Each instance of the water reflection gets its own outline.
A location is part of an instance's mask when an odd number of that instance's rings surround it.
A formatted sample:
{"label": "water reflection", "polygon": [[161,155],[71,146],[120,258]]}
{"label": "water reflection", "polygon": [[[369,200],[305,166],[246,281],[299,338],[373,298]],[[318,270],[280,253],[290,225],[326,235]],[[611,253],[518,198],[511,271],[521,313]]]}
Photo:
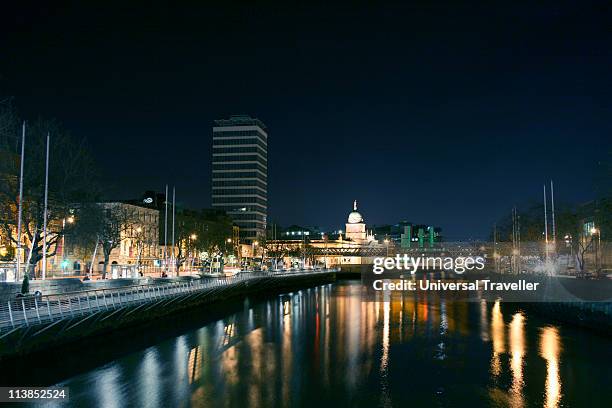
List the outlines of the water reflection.
{"label": "water reflection", "polygon": [[524,384],[523,373],[523,361],[525,350],[524,315],[520,312],[514,314],[511,322],[509,326],[509,332],[510,344],[512,383],[510,391],[510,406],[517,408],[521,408],[524,404],[523,395],[523,388]]}
{"label": "water reflection", "polygon": [[[104,366],[61,383],[71,388],[71,402],[76,406],[247,406],[251,407],[328,405],[351,406],[483,406],[493,405],[519,407],[542,405],[548,408],[569,405],[564,401],[574,379],[562,378],[566,395],[561,394],[562,371],[560,358],[563,340],[557,328],[547,326],[542,328],[521,312],[506,310],[500,302],[459,303],[420,294],[416,299],[403,293],[381,296],[375,301],[362,301],[362,285],[345,283],[318,287],[256,303],[246,302],[242,311]],[[604,382],[605,374],[573,388],[574,403],[583,401]],[[575,356],[604,372],[610,372],[606,361],[582,346],[573,350]],[[539,338],[539,348],[529,348],[527,338]],[[592,342],[602,341],[600,349],[610,344],[593,336]]]}
{"label": "water reflection", "polygon": [[[389,381],[388,377],[389,375],[388,371],[389,357],[390,335],[390,315],[391,305],[387,294],[387,299],[382,303],[383,311],[383,321],[382,344],[382,354],[380,362],[381,393],[380,405],[384,407],[391,407],[391,401],[389,393]],[[376,305],[380,307],[380,304]]]}
{"label": "water reflection", "polygon": [[107,368],[102,368],[95,373],[90,381],[96,384],[94,396],[99,402],[101,406],[112,408],[119,408],[123,406],[123,401],[121,393],[117,395],[111,395],[108,391],[109,389],[116,390],[121,388],[121,380],[120,376],[121,372],[121,366],[114,365]]}
{"label": "water reflection", "polygon": [[503,319],[503,315],[501,311],[501,304],[498,299],[494,304],[491,313],[492,316],[491,321],[491,335],[493,342],[493,351],[490,366],[491,372],[495,378],[501,374],[501,354],[505,352],[505,325]]}
{"label": "water reflection", "polygon": [[546,371],[545,408],[558,408],[561,397],[561,382],[559,370],[559,357],[561,350],[561,344],[558,329],[554,327],[546,327],[541,330],[540,337],[540,354],[546,361]]}
{"label": "water reflection", "polygon": [[289,406],[290,390],[290,382],[292,378],[291,374],[292,362],[292,343],[291,345],[292,338],[291,325],[292,321],[291,310],[291,300],[285,300],[282,304],[282,311],[283,315],[282,320],[282,336],[281,345],[282,349],[281,368],[282,398],[283,406]]}
{"label": "water reflection", "polygon": [[151,348],[146,351],[141,363],[141,366],[139,372],[139,378],[140,386],[138,387],[140,400],[141,401],[140,405],[143,406],[149,405],[156,406],[160,406],[160,391],[158,386],[160,382],[160,369],[159,365],[160,361],[157,348]]}

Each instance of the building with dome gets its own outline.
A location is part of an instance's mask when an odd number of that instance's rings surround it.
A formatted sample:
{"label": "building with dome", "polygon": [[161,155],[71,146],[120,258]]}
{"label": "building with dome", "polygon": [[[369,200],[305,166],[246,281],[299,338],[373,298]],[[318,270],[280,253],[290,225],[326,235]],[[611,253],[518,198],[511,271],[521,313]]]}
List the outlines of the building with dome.
{"label": "building with dome", "polygon": [[[314,233],[309,228],[294,226],[288,228],[279,234],[278,238],[269,238],[266,242],[268,254],[272,256],[276,255],[280,257],[285,266],[302,265],[311,266],[342,267],[343,269],[355,267],[367,266],[373,264],[373,256],[358,254],[361,249],[378,249],[383,251],[388,247],[376,240],[373,231],[368,231],[364,218],[357,208],[357,202],[355,199],[352,210],[347,217],[345,232],[339,231],[336,237],[334,233],[328,234],[318,231]],[[317,254],[305,257],[303,250],[307,252],[314,252]],[[263,247],[260,251],[259,255],[263,255]]]}
{"label": "building with dome", "polygon": [[349,213],[346,225],[345,235],[345,239],[353,241],[357,243],[365,243],[369,242],[374,241],[373,235],[368,233],[366,229],[366,225],[362,215],[357,210],[357,201],[355,200],[353,204],[353,211]]}

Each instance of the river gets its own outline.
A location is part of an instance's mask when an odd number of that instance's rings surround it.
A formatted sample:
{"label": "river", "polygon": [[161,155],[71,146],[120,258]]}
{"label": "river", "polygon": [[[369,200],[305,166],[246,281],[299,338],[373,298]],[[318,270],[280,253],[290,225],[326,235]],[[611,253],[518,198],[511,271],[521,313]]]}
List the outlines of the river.
{"label": "river", "polygon": [[443,407],[612,407],[612,340],[577,328],[555,325],[522,311],[519,304],[449,302],[398,296],[378,302],[363,300],[361,283],[345,281],[299,291],[261,301],[245,301],[240,311],[140,350],[58,383],[70,389],[70,406],[135,407],[243,406],[256,407],[286,406]]}

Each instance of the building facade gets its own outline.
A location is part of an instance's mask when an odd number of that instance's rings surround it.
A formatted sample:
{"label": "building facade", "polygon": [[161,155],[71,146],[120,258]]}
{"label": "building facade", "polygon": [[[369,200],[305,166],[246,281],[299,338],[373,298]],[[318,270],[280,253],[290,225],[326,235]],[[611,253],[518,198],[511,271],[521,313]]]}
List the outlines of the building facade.
{"label": "building facade", "polygon": [[[105,212],[113,213],[113,217],[121,223],[118,227],[118,245],[110,251],[108,271],[109,277],[116,278],[126,277],[133,278],[138,276],[137,272],[146,272],[159,266],[159,228],[160,214],[158,210],[143,206],[130,204],[122,202],[109,202],[101,204]],[[104,262],[104,255],[99,247],[94,259],[93,273],[101,273]],[[89,268],[91,258],[85,256],[80,261]],[[67,246],[68,254],[72,255],[69,246]],[[82,254],[82,251],[76,251],[75,255]],[[70,261],[69,265],[74,264]]]}
{"label": "building facade", "polygon": [[377,225],[372,227],[376,239],[380,241],[389,240],[394,244],[402,248],[416,248],[433,247],[437,244],[443,241],[442,228],[423,224],[415,224],[405,221],[401,221],[395,224]]}
{"label": "building facade", "polygon": [[[373,263],[373,256],[358,254],[359,251],[369,249],[384,253],[388,244],[379,243],[368,228],[361,213],[357,211],[357,202],[356,199],[353,203],[352,211],[348,214],[345,232],[322,233],[318,228],[310,228],[294,225],[285,229],[281,229],[277,238],[266,240],[266,248],[261,248],[256,254],[266,254],[272,258],[278,258],[283,267],[295,266],[295,264],[306,266],[316,266],[337,267],[369,265]],[[305,255],[310,253],[316,253],[316,255]]]}
{"label": "building facade", "polygon": [[226,212],[240,229],[240,240],[245,242],[250,243],[265,235],[267,218],[267,144],[268,136],[265,125],[260,120],[246,116],[232,116],[228,119],[216,120],[213,129],[212,169],[212,207]]}

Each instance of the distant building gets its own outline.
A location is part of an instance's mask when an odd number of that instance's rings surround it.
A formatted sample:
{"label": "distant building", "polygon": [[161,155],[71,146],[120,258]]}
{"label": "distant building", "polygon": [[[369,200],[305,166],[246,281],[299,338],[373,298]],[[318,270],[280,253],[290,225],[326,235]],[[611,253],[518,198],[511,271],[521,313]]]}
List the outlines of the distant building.
{"label": "distant building", "polygon": [[216,120],[213,129],[212,169],[212,204],[213,208],[224,210],[233,220],[240,230],[240,239],[248,244],[265,235],[267,218],[267,142],[268,136],[265,125],[260,120],[243,115],[232,116],[228,119]]}
{"label": "distant building", "polygon": [[[304,238],[315,239],[321,239],[321,233],[319,227],[315,226],[310,226],[290,225],[292,226],[275,231],[278,239],[288,240],[295,239],[299,240]],[[269,239],[274,239],[271,235]]]}
{"label": "distant building", "polygon": [[[612,198],[599,198],[601,199],[592,200],[577,207],[577,218],[579,219],[580,227],[583,236],[590,236],[596,230],[598,234],[601,234],[601,240],[608,241],[610,240],[612,228]],[[563,230],[558,232],[563,234]]]}
{"label": "distant building", "polygon": [[[367,229],[364,219],[361,213],[357,211],[357,202],[354,201],[352,210],[347,217],[346,231],[323,232],[317,227],[311,227],[292,225],[286,228],[273,228],[276,233],[276,238],[273,238],[274,231],[270,234],[266,243],[268,256],[282,259],[283,265],[288,266],[302,265],[319,266],[324,265],[328,267],[352,265],[369,265],[373,263],[373,256],[360,254],[356,252],[366,249],[384,251],[387,246],[375,240],[371,230]],[[303,252],[311,249],[319,253],[311,257],[305,257]]]}
{"label": "distant building", "polygon": [[128,217],[129,227],[121,227],[121,242],[119,246],[111,251],[110,258],[111,264],[127,265],[132,264],[139,264],[142,266],[155,266],[154,263],[158,258],[159,226],[159,211],[142,206],[128,204],[121,202],[111,202],[102,204],[105,211],[121,211]]}
{"label": "distant building", "polygon": [[421,224],[414,225],[412,222],[401,221],[396,224],[373,226],[374,235],[376,239],[381,242],[388,240],[392,242],[397,246],[401,248],[422,247],[429,247],[438,242],[442,242],[442,228]]}
{"label": "distant building", "polygon": [[[16,236],[16,217],[14,216],[17,212],[17,202],[10,193],[4,192],[17,191],[18,180],[17,176],[20,162],[20,157],[13,153],[6,151],[0,151],[0,223],[5,227],[0,229],[0,262],[14,260],[16,251],[16,245],[9,237],[8,231],[12,232],[11,236]],[[4,272],[0,266],[0,280],[4,280]],[[24,239],[27,239],[24,233]]]}
{"label": "distant building", "polygon": [[346,232],[345,236],[347,240],[350,240],[358,243],[362,243],[374,241],[374,236],[366,231],[366,225],[364,220],[361,214],[357,210],[357,201],[355,200],[353,204],[353,211],[349,214],[346,225]]}
{"label": "distant building", "polygon": [[[140,198],[120,201],[132,205],[157,210],[159,213],[158,233],[159,239],[160,258],[163,258],[163,251],[165,243],[166,215],[166,201],[164,192],[145,191]],[[177,203],[175,211],[176,218],[187,212],[197,212],[200,219],[204,221],[208,221],[225,222],[227,214],[224,210],[216,208],[207,208],[196,210],[185,209]],[[168,203],[168,211],[167,226],[168,236],[167,235],[168,245],[171,245],[172,237],[172,199]],[[173,250],[169,249],[170,253]]]}
{"label": "distant building", "polygon": [[[148,190],[143,193],[141,197],[127,200],[121,200],[121,202],[132,205],[145,208],[153,209],[158,211],[158,244],[161,251],[164,247],[165,210],[165,193]],[[172,203],[170,202],[168,206],[168,220],[169,226],[171,225],[172,213]],[[163,256],[159,257],[163,259]]]}

